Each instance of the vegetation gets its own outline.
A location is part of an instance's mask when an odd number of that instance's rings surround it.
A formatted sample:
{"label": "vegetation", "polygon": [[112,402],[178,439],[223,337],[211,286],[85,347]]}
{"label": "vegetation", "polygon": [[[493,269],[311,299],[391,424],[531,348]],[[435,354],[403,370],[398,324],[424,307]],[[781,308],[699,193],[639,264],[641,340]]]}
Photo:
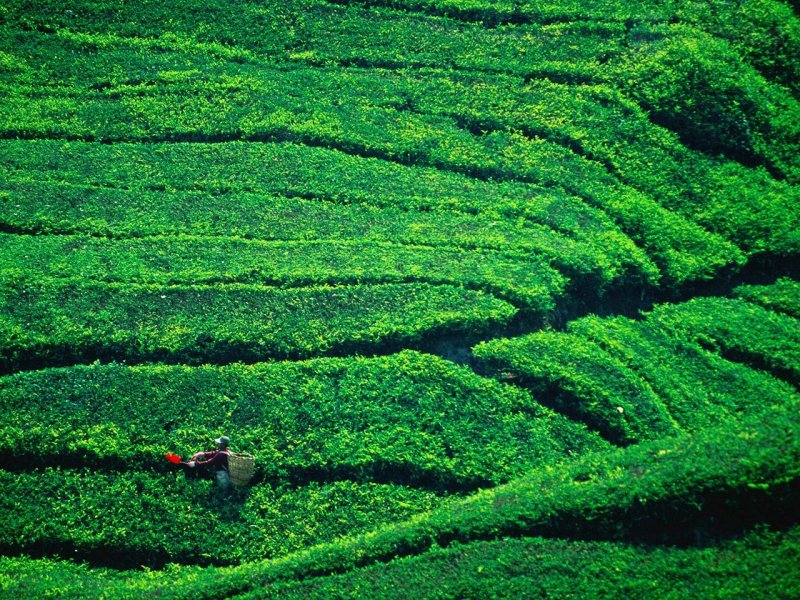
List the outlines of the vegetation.
{"label": "vegetation", "polygon": [[738,297],[777,312],[785,313],[796,318],[800,318],[800,283],[788,278],[781,278],[771,285],[749,285],[736,288],[735,293]]}
{"label": "vegetation", "polygon": [[[332,596],[369,594],[377,598],[402,598],[411,590],[425,597],[453,598],[499,596],[519,596],[588,597],[601,596],[610,589],[624,588],[639,598],[710,597],[720,595],[762,597],[767,589],[779,589],[787,598],[800,592],[795,568],[798,549],[797,528],[785,534],[755,533],[739,542],[708,548],[645,549],[639,546],[608,542],[565,541],[537,538],[521,538],[456,545],[451,548],[434,550],[419,557],[401,559],[340,575],[311,579],[304,582],[278,583],[235,597],[240,598],[323,598]],[[598,590],[598,580],[604,583]]]}
{"label": "vegetation", "polygon": [[[20,454],[32,466],[55,465],[106,467],[119,470],[137,463],[167,465],[162,458],[167,450],[187,453],[208,443],[210,431],[236,431],[236,448],[261,457],[260,475],[267,480],[298,482],[347,478],[365,482],[374,479],[456,490],[505,482],[537,465],[553,463],[565,456],[608,446],[583,428],[537,404],[526,392],[488,380],[430,355],[406,352],[387,357],[370,359],[347,358],[218,367],[94,365],[20,373],[0,380],[0,401],[4,414],[2,449]],[[19,460],[2,462],[11,469]]]}
{"label": "vegetation", "polygon": [[798,343],[800,339],[800,324],[796,319],[769,311],[759,306],[738,300],[722,298],[698,298],[681,305],[656,307],[648,319],[657,327],[669,330],[681,339],[687,339],[736,360],[754,363],[796,383],[800,374],[800,357]]}
{"label": "vegetation", "polygon": [[[0,597],[144,598],[629,596],[634,597],[797,597],[800,593],[798,526],[800,499],[800,299],[796,265],[800,254],[800,22],[797,3],[779,0],[654,2],[519,0],[239,0],[78,0],[70,2],[8,0],[0,6],[0,504]],[[165,461],[165,452],[190,457],[222,433],[257,459],[250,485],[223,491],[212,474]]]}
{"label": "vegetation", "polygon": [[[786,485],[797,480],[800,456],[797,401],[793,401],[692,435],[647,442],[621,450],[589,455],[564,465],[536,470],[514,482],[478,493],[399,524],[312,548],[282,558],[227,568],[200,570],[188,568],[146,574],[120,580],[107,590],[119,597],[132,597],[145,593],[174,598],[206,598],[229,596],[278,582],[344,572],[397,557],[415,555],[450,544],[523,535],[581,535],[589,532],[613,539],[630,538],[635,532],[656,535],[684,530],[691,537],[693,527],[724,527],[726,518],[753,514],[753,505],[790,506],[796,499],[796,486]],[[781,574],[788,581],[796,586],[796,571]]]}
{"label": "vegetation", "polygon": [[482,289],[515,302],[534,312],[542,313],[552,309],[555,300],[561,293],[566,280],[535,255],[526,259],[504,256],[494,251],[470,252],[453,249],[352,241],[266,242],[205,237],[150,237],[143,239],[114,241],[77,236],[57,236],[41,239],[31,236],[9,236],[0,234],[0,240],[16,259],[0,266],[0,272],[24,278],[60,278],[114,282],[136,282],[158,284],[224,283],[249,282],[286,288],[318,284],[408,283],[421,281],[432,285],[443,284]]}
{"label": "vegetation", "polygon": [[60,365],[99,359],[201,363],[235,358],[253,361],[269,358],[303,358],[325,353],[376,349],[391,341],[411,342],[426,334],[447,329],[479,330],[507,322],[516,312],[512,306],[489,295],[442,285],[412,284],[360,285],[282,290],[254,284],[172,286],[90,283],[68,280],[53,282],[12,278],[0,282],[1,339],[0,368],[8,372],[29,366]]}
{"label": "vegetation", "polygon": [[797,394],[794,388],[760,371],[725,359],[710,349],[722,350],[725,357],[767,366],[795,382],[794,353],[798,321],[738,300],[699,298],[682,304],[658,306],[642,322],[620,317],[603,319],[592,315],[569,323],[568,332],[539,332],[510,339],[498,339],[475,346],[474,353],[491,370],[526,387],[560,411],[583,421],[613,442],[626,444],[710,426],[723,418],[757,410],[766,402],[779,403]]}

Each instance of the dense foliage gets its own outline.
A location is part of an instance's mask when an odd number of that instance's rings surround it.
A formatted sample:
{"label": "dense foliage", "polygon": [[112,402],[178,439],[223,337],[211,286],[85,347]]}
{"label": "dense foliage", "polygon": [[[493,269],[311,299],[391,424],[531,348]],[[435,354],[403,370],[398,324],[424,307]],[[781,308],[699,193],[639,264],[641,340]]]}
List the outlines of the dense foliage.
{"label": "dense foliage", "polygon": [[[540,464],[554,463],[564,456],[608,447],[581,427],[539,405],[524,391],[487,379],[435,357],[406,351],[391,357],[368,359],[349,358],[217,367],[93,365],[22,373],[0,379],[0,406],[7,416],[1,430],[0,453],[16,452],[34,465],[82,465],[123,469],[137,464],[161,466],[161,457],[168,450],[191,454],[191,449],[207,445],[210,431],[235,431],[236,448],[261,457],[260,473],[266,480],[301,483],[316,479],[392,480],[435,488],[464,489],[506,481]],[[18,460],[2,462],[11,468]]]}
{"label": "dense foliage", "polygon": [[[141,0],[6,0],[0,7],[0,507],[0,597],[507,597],[511,596],[794,597],[800,594],[798,528],[800,489],[800,283],[800,22],[797,3],[774,0],[591,1],[517,0]],[[166,451],[189,457],[223,433],[257,461],[249,486],[223,491],[209,476],[164,461]]]}
{"label": "dense foliage", "polygon": [[559,410],[580,419],[616,443],[630,443],[710,426],[727,416],[749,413],[769,402],[779,403],[797,394],[795,388],[763,372],[727,359],[742,360],[768,368],[796,383],[799,321],[739,300],[700,298],[682,304],[658,306],[641,321],[620,317],[602,319],[592,315],[569,323],[568,332],[539,332],[510,339],[498,339],[478,345],[473,351],[488,367],[521,384]]}
{"label": "dense foliage", "polygon": [[109,360],[188,362],[194,364],[233,359],[254,361],[270,358],[302,358],[333,351],[375,350],[388,343],[412,342],[424,334],[449,329],[487,329],[490,324],[503,324],[516,313],[514,307],[489,295],[443,285],[411,284],[358,285],[334,287],[317,286],[286,290],[253,284],[223,284],[180,286],[83,282],[79,280],[31,280],[11,277],[0,281],[0,369],[7,372],[28,366],[71,364],[78,361]]}

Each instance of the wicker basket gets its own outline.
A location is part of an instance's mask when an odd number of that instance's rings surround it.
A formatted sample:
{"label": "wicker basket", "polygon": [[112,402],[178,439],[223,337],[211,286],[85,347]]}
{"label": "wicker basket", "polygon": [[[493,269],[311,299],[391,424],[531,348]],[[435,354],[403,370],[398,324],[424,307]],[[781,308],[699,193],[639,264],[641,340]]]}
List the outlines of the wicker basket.
{"label": "wicker basket", "polygon": [[231,482],[234,486],[239,487],[247,485],[252,478],[255,472],[255,457],[248,455],[231,453],[228,458],[228,470]]}

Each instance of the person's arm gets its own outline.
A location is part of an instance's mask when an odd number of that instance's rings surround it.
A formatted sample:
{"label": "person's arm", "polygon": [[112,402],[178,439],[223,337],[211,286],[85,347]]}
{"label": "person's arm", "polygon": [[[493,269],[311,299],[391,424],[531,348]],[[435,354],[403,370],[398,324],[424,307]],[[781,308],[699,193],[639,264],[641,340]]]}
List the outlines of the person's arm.
{"label": "person's arm", "polygon": [[227,460],[227,453],[222,451],[213,451],[215,452],[203,453],[205,457],[210,457],[206,460],[202,461],[196,461],[196,466],[202,467],[211,466],[218,466],[226,464]]}

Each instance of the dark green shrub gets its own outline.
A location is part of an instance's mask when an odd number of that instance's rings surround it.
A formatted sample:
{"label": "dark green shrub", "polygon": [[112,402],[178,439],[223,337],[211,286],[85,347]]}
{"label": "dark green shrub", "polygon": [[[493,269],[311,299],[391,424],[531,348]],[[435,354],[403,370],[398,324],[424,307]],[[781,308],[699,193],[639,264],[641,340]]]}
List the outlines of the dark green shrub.
{"label": "dark green shrub", "polygon": [[800,318],[800,283],[790,278],[782,278],[770,285],[744,285],[737,287],[734,291],[735,296],[752,303],[760,305],[770,310],[783,313],[795,318]]}
{"label": "dark green shrub", "polygon": [[7,277],[0,286],[0,368],[6,372],[32,366],[61,365],[94,360],[166,361],[196,364],[245,360],[251,362],[268,358],[301,358],[328,353],[373,349],[421,340],[423,336],[444,331],[469,331],[473,333],[508,322],[517,311],[510,305],[486,294],[442,285],[406,284],[363,285],[283,289],[247,284],[180,286],[91,283],[71,280],[47,281],[30,280]]}

